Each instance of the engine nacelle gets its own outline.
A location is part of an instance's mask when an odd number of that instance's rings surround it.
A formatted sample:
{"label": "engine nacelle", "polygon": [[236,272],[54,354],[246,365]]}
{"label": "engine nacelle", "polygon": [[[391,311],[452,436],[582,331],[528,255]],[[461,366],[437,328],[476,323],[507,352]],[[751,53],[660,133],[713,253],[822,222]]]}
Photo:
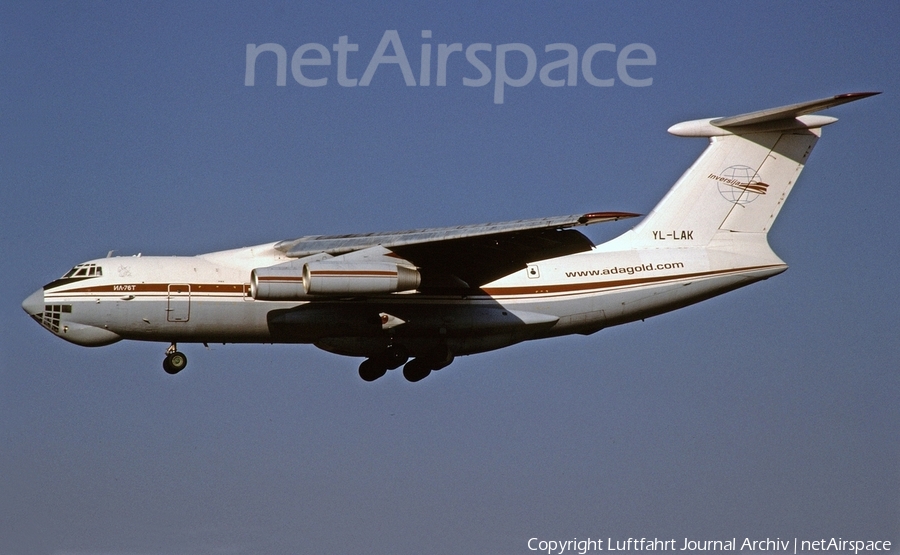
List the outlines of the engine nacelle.
{"label": "engine nacelle", "polygon": [[257,300],[274,301],[294,301],[308,298],[304,286],[302,268],[294,265],[287,264],[255,269],[251,271],[251,277],[250,281],[252,297]]}
{"label": "engine nacelle", "polygon": [[421,279],[419,272],[414,268],[390,262],[342,261],[314,260],[304,263],[303,260],[252,270],[250,282],[252,297],[257,300],[270,301],[294,301],[307,300],[316,295],[357,295],[401,292],[414,290],[419,286]]}
{"label": "engine nacelle", "polygon": [[355,295],[402,292],[415,290],[421,282],[420,273],[415,268],[388,262],[364,262],[322,260],[304,264],[302,279],[305,292],[310,295]]}

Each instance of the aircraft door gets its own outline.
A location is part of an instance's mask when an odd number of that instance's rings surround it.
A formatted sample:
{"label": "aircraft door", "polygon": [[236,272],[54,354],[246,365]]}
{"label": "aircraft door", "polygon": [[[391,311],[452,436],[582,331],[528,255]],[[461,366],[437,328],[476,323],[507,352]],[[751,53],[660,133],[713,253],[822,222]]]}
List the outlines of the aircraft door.
{"label": "aircraft door", "polygon": [[189,320],[190,314],[190,284],[169,284],[168,288],[167,309],[167,321],[172,322],[185,322]]}

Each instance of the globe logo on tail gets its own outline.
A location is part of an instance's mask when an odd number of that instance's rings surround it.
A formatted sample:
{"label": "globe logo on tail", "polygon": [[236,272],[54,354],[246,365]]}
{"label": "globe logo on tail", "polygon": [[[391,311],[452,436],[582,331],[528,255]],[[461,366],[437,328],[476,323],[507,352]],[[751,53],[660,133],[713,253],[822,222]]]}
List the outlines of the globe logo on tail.
{"label": "globe logo on tail", "polygon": [[724,169],[718,174],[709,174],[708,178],[716,181],[718,189],[723,198],[735,204],[745,205],[757,199],[760,195],[764,195],[769,185],[764,183],[754,168],[744,165],[733,165]]}

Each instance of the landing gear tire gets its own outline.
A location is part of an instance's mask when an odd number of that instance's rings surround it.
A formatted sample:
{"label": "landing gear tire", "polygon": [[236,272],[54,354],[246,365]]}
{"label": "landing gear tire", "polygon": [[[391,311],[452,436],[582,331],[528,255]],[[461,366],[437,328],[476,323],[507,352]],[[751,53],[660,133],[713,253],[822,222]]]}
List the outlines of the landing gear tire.
{"label": "landing gear tire", "polygon": [[454,360],[454,356],[449,354],[443,359],[438,361],[432,361],[431,366],[432,370],[436,371],[446,367],[450,365]]}
{"label": "landing gear tire", "polygon": [[406,364],[403,369],[403,376],[410,382],[417,382],[428,376],[432,370],[430,365],[426,361],[416,358]]}
{"label": "landing gear tire", "polygon": [[359,377],[368,382],[372,382],[385,375],[388,369],[381,361],[371,358],[369,358],[362,362],[359,367]]}
{"label": "landing gear tire", "polygon": [[185,368],[187,364],[187,358],[182,352],[175,351],[167,355],[163,362],[163,367],[166,372],[171,375],[175,375]]}
{"label": "landing gear tire", "polygon": [[387,369],[392,370],[398,368],[406,363],[409,359],[408,353],[404,347],[400,346],[392,346],[387,349],[382,357],[387,368]]}

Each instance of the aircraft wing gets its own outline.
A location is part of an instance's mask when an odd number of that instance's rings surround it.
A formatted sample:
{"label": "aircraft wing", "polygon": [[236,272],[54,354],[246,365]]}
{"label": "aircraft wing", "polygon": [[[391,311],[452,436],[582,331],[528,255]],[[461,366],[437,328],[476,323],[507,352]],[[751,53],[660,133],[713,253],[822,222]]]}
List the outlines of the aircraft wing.
{"label": "aircraft wing", "polygon": [[599,212],[586,214],[521,220],[506,222],[361,234],[308,236],[277,243],[275,248],[296,259],[321,253],[338,256],[374,247],[383,247],[418,267],[423,276],[423,289],[442,288],[477,287],[522,268],[532,261],[590,250],[594,245],[585,235],[569,228],[635,217],[640,215],[626,212]]}

